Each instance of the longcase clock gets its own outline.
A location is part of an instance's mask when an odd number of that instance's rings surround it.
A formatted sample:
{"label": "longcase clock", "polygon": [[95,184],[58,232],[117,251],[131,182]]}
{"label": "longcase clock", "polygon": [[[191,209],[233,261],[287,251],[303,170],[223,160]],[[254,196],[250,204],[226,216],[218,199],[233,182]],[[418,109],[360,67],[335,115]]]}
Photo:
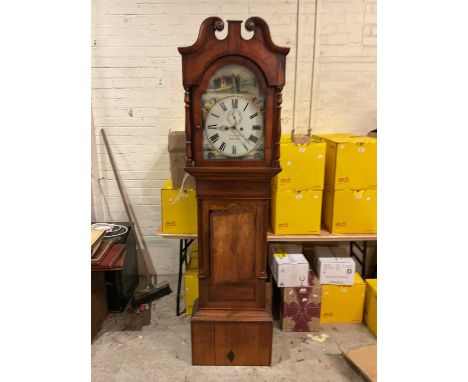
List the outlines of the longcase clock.
{"label": "longcase clock", "polygon": [[195,177],[198,206],[199,273],[199,296],[191,319],[192,341],[192,364],[197,365],[270,365],[273,321],[266,307],[265,297],[267,236],[271,178],[281,170],[279,166],[280,112],[282,100],[281,92],[285,82],[285,63],[289,48],[276,46],[272,41],[267,23],[256,16],[245,21],[245,28],[253,33],[252,39],[241,38],[241,21],[228,21],[228,33],[224,39],[218,39],[215,33],[224,29],[224,22],[219,17],[210,17],[202,22],[197,40],[192,46],[178,48],[182,58],[183,84],[185,89],[186,131],[186,171]]}

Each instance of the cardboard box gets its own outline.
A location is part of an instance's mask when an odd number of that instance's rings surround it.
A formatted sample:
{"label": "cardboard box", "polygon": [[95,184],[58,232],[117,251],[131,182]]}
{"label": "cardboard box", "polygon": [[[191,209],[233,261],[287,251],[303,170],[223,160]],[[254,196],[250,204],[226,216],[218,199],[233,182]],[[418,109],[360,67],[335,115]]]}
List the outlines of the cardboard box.
{"label": "cardboard box", "polygon": [[190,246],[190,257],[198,257],[198,240],[194,240],[194,241]]}
{"label": "cardboard box", "polygon": [[191,257],[186,267],[186,269],[198,269],[199,267],[199,261],[198,257]]}
{"label": "cardboard box", "polygon": [[199,293],[198,269],[187,269],[184,275],[185,294],[185,298],[186,314],[191,315],[193,310],[193,306],[195,301],[198,297]]}
{"label": "cardboard box", "polygon": [[355,263],[353,259],[349,257],[332,257],[328,258],[319,258],[317,264],[317,271],[319,275],[322,284],[341,285],[353,285],[354,283]]}
{"label": "cardboard box", "polygon": [[181,190],[172,188],[172,181],[169,179],[165,185],[161,190],[162,214],[162,232],[168,234],[197,234],[197,207],[196,194],[194,189],[187,189]]}
{"label": "cardboard box", "polygon": [[342,285],[354,285],[354,276],[356,269],[355,260],[348,256],[346,249],[342,247],[334,247],[316,246],[314,248],[313,263],[314,269],[320,280],[321,284]]}
{"label": "cardboard box", "polygon": [[283,331],[304,332],[319,331],[320,327],[321,291],[320,281],[314,273],[310,270],[308,278],[308,282],[309,286],[290,288],[291,287],[281,288],[280,326]]}
{"label": "cardboard box", "polygon": [[377,382],[377,345],[368,345],[357,348],[353,347],[354,348],[347,350],[346,348],[342,353],[345,359],[358,370],[363,377],[365,381],[373,382]]}
{"label": "cardboard box", "polygon": [[377,140],[372,137],[359,137],[337,137],[327,140],[325,174],[325,188],[332,190],[355,189],[359,190],[366,189],[377,188]]}
{"label": "cardboard box", "polygon": [[183,183],[183,188],[195,188],[195,181],[193,177],[186,173],[184,169],[186,165],[186,139],[184,131],[171,131],[168,136],[168,148],[170,163],[171,178],[173,183],[174,188],[181,188]]}
{"label": "cardboard box", "polygon": [[281,191],[284,190],[307,190],[311,189],[318,190],[322,190],[324,185],[325,159],[326,143],[322,140],[313,140],[308,144],[295,144],[291,139],[291,135],[281,137],[280,145],[280,153],[281,151],[280,164],[282,170],[278,175],[273,178],[273,190]]}
{"label": "cardboard box", "polygon": [[198,268],[198,260],[199,256],[198,247],[198,243],[196,240],[190,247],[188,253],[188,259],[189,263],[193,260],[195,261],[197,265],[196,267]]}
{"label": "cardboard box", "polygon": [[323,222],[330,233],[377,233],[377,190],[373,189],[366,190],[325,190],[323,200]]}
{"label": "cardboard box", "polygon": [[367,286],[366,289],[366,293],[364,311],[364,320],[366,324],[372,333],[377,337],[377,279],[367,279],[366,282]]}
{"label": "cardboard box", "polygon": [[270,246],[270,266],[273,277],[279,287],[291,287],[308,286],[308,282],[309,264],[302,253],[298,250],[302,250],[301,246],[292,244],[274,244]]}
{"label": "cardboard box", "polygon": [[294,191],[290,190],[285,190],[281,191],[273,192],[271,205],[272,229],[275,234],[320,234],[321,224],[322,199],[323,191],[317,190]]}
{"label": "cardboard box", "polygon": [[322,285],[322,295],[321,314],[320,323],[358,323],[362,322],[366,288],[366,284],[362,279],[358,273],[355,273],[354,285],[350,286],[328,285]]}

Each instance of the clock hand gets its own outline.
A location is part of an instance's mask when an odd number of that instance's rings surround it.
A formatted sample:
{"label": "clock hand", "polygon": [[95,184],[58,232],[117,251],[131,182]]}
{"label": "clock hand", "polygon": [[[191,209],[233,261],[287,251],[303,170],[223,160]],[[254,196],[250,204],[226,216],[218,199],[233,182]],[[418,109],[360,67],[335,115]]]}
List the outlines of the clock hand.
{"label": "clock hand", "polygon": [[[224,126],[226,125],[219,126],[219,129],[227,131],[227,130],[231,129],[238,134],[236,135],[239,136],[248,144],[249,144],[249,142],[247,138],[237,129],[237,123],[236,123],[231,126]],[[245,149],[248,150],[249,150],[248,146],[243,142],[241,142]]]}
{"label": "clock hand", "polygon": [[[237,133],[239,134],[237,135],[241,137],[248,143],[249,143],[248,139],[238,130],[236,129],[236,125],[232,125],[234,126],[231,126],[231,129]],[[242,142],[243,145],[246,150],[248,150],[248,148],[245,144],[245,143]]]}

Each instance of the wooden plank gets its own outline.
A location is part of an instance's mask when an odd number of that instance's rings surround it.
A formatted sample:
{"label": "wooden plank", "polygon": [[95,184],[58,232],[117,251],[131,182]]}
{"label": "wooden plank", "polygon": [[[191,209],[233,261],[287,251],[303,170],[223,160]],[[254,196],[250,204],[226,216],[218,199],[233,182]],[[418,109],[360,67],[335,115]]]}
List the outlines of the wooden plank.
{"label": "wooden plank", "polygon": [[358,369],[366,380],[372,382],[377,382],[377,345],[371,345],[349,350],[343,352],[344,357],[353,365]]}
{"label": "wooden plank", "polygon": [[155,231],[156,236],[159,236],[163,238],[174,239],[197,239],[199,235],[190,233],[188,234],[166,234],[162,232],[162,228],[161,226],[157,228],[156,233]]}
{"label": "wooden plank", "polygon": [[286,241],[294,242],[292,241],[303,242],[310,242],[339,241],[372,241],[377,240],[377,234],[330,234],[326,229],[321,229],[320,235],[277,235],[268,233],[267,237],[267,241],[272,242],[281,241],[288,242]]}
{"label": "wooden plank", "polygon": [[[377,241],[377,234],[331,234],[323,228],[320,235],[277,235],[270,233],[267,234],[267,241],[272,242],[319,242],[334,241],[338,242],[361,241]],[[160,226],[156,231],[156,235],[164,238],[173,239],[198,239],[198,234],[163,234]]]}

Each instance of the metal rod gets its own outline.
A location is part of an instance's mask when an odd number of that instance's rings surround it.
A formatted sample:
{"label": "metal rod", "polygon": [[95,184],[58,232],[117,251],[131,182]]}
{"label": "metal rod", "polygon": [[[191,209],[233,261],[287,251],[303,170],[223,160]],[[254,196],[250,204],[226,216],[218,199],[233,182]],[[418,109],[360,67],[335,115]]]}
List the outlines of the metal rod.
{"label": "metal rod", "polygon": [[182,275],[183,255],[183,239],[179,239],[179,264],[178,283],[177,287],[176,306],[176,315],[178,316],[180,315],[179,310],[180,312],[180,301],[181,287]]}
{"label": "metal rod", "polygon": [[364,241],[363,244],[363,262],[361,275],[364,280],[366,279],[367,275],[366,271],[367,261],[367,253],[368,245],[367,241]]}

